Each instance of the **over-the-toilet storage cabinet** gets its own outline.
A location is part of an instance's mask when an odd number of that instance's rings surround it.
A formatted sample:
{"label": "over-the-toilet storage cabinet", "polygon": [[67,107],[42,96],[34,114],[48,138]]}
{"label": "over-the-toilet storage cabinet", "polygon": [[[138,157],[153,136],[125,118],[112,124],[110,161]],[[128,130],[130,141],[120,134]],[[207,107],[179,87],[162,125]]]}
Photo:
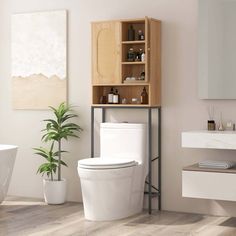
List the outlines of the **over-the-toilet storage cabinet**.
{"label": "over-the-toilet storage cabinet", "polygon": [[[127,106],[134,105],[130,102],[132,98],[139,98],[144,87],[146,88],[149,99],[147,106],[160,106],[161,102],[161,52],[161,21],[152,18],[144,17],[146,18],[123,20],[119,20],[96,22],[92,22],[92,105],[99,105],[101,96],[105,94],[107,95],[111,88],[114,87],[118,89],[121,97],[127,99]],[[145,61],[127,61],[127,53],[129,48],[133,48],[135,51],[141,49],[145,52]],[[138,77],[143,70],[145,73],[145,80],[141,81],[141,80],[129,82],[125,81],[126,78],[131,76]],[[131,24],[136,33],[136,39],[129,42],[127,34]],[[137,40],[137,34],[138,30],[142,30],[144,33],[144,40]],[[139,106],[140,104],[135,105]]]}
{"label": "over-the-toilet storage cabinet", "polygon": [[[184,167],[182,171],[182,197],[198,198],[218,200],[232,201],[236,201],[236,168],[226,169],[227,170],[219,169],[215,169],[199,168],[197,163],[190,166]],[[236,131],[191,131],[189,132],[182,132],[182,147],[189,148],[219,149],[236,150]],[[227,156],[223,156],[223,159],[227,160]]]}
{"label": "over-the-toilet storage cabinet", "polygon": [[[95,109],[101,109],[102,122],[106,122],[106,111],[109,109],[125,109],[133,113],[137,108],[147,112],[147,134],[148,140],[147,145],[147,149],[149,172],[146,183],[148,187],[144,194],[148,194],[148,211],[150,215],[152,211],[152,199],[158,196],[158,209],[161,210],[161,21],[156,19],[146,17],[144,18],[102,21],[92,23],[92,92],[91,119],[91,156],[94,157],[94,123]],[[152,118],[152,111],[157,110],[158,125],[156,126],[158,135],[158,154],[154,157],[152,150],[152,133],[153,129]],[[128,102],[118,104],[101,102],[101,98],[106,97],[112,88],[119,90],[120,98]],[[131,47],[136,52],[140,50],[145,52],[145,59],[141,60],[129,61],[126,54]],[[153,186],[152,163],[157,161],[158,167],[158,186]],[[148,103],[141,104],[141,93],[145,87],[148,95]],[[132,26],[136,33],[134,40],[128,39],[128,30]],[[138,32],[140,29],[144,34],[144,39],[138,38]],[[140,78],[139,80],[129,81],[127,77]],[[145,72],[145,79],[141,80],[141,72]],[[136,104],[132,102],[133,98],[140,99]]]}

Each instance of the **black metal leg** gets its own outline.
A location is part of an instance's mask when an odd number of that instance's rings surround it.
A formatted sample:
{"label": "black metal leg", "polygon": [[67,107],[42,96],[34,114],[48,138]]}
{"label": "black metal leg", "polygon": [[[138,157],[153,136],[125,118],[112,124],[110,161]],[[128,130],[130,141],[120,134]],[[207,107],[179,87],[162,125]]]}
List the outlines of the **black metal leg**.
{"label": "black metal leg", "polygon": [[148,211],[150,215],[152,212],[152,109],[150,108],[148,108],[148,161],[148,166],[149,170],[148,179],[149,184],[148,187]]}
{"label": "black metal leg", "polygon": [[159,191],[158,206],[158,210],[161,210],[161,192],[162,194],[161,189],[161,108],[159,108],[158,111],[158,157],[159,155],[158,162],[158,187]]}
{"label": "black metal leg", "polygon": [[106,120],[106,109],[104,108],[102,108],[102,122],[103,124]]}
{"label": "black metal leg", "polygon": [[94,107],[91,107],[91,158],[95,157],[94,156]]}

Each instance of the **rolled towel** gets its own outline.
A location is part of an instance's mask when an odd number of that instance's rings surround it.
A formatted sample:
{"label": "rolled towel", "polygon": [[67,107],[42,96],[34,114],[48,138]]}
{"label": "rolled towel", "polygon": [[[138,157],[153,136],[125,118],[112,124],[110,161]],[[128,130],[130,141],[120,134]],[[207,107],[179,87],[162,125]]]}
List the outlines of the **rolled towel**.
{"label": "rolled towel", "polygon": [[202,168],[211,168],[215,169],[213,168],[220,169],[229,169],[235,166],[235,162],[229,161],[218,161],[208,160],[204,160],[206,161],[202,161],[198,163],[199,167]]}

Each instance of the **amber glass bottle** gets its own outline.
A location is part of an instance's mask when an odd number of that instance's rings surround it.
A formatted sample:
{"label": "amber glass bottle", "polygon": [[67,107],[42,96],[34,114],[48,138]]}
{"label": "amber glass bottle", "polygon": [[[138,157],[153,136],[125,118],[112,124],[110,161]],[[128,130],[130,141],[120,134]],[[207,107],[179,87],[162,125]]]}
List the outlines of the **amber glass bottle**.
{"label": "amber glass bottle", "polygon": [[141,95],[141,104],[148,104],[148,95],[145,87],[144,87],[142,92]]}

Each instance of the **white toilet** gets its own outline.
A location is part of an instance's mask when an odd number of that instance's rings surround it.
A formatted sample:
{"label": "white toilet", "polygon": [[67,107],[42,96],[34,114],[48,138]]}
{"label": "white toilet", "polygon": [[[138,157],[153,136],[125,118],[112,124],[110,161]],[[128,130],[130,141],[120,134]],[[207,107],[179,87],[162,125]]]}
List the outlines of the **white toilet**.
{"label": "white toilet", "polygon": [[80,177],[82,190],[85,218],[89,220],[100,221],[106,221],[119,219],[127,217],[142,211],[145,179],[148,172],[146,148],[146,124],[116,123],[102,123],[100,126],[100,158],[89,158],[78,161],[78,172]]}

